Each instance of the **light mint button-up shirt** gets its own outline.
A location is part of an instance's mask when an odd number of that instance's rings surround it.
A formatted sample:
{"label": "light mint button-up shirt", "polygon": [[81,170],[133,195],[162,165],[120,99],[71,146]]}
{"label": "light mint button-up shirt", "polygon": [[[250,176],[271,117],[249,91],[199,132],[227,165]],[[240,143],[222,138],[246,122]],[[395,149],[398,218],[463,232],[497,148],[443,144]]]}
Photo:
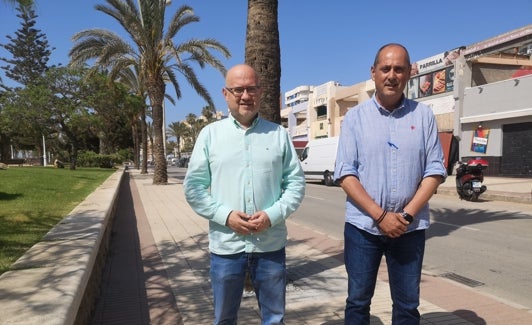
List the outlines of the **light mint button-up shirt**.
{"label": "light mint button-up shirt", "polygon": [[[229,118],[209,124],[200,132],[190,159],[184,183],[185,194],[187,201],[195,212],[209,220],[209,248],[212,253],[223,255],[233,254],[241,252],[267,252],[279,250],[286,245],[287,239],[286,218],[298,208],[304,196],[305,188],[304,174],[291,140],[283,127],[258,117],[249,129],[245,129],[230,115]],[[271,226],[268,230],[253,235],[239,235],[225,225],[228,216],[232,210],[243,211],[250,215],[258,211],[265,211],[270,218]]]}

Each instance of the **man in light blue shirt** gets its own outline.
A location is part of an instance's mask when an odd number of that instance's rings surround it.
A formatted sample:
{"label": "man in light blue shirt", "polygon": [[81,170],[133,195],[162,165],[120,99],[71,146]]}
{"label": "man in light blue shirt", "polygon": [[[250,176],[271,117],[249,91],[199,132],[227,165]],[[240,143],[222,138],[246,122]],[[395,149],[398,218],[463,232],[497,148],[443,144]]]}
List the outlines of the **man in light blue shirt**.
{"label": "man in light blue shirt", "polygon": [[433,113],[429,107],[405,98],[403,91],[410,77],[411,66],[408,51],[401,44],[387,44],[378,51],[371,69],[372,78],[375,82],[376,93],[373,97],[348,111],[343,121],[339,140],[335,170],[335,179],[347,193],[344,237],[346,270],[348,274],[348,295],[345,312],[345,324],[369,324],[371,299],[375,288],[378,270],[383,254],[386,258],[393,305],[392,324],[419,324],[419,287],[425,243],[425,231],[429,226],[429,200],[446,176],[446,170],[443,164],[443,154]]}
{"label": "man in light blue shirt", "polygon": [[186,198],[191,207],[200,215],[209,220],[209,243],[211,268],[210,272],[214,298],[215,324],[236,324],[238,311],[243,291],[246,271],[250,273],[262,315],[262,324],[283,324],[285,311],[286,279],[285,250],[287,238],[286,218],[298,208],[304,196],[305,188],[304,175],[290,137],[282,126],[263,119],[258,116],[261,90],[256,72],[250,66],[242,64],[231,68],[227,73],[223,93],[230,111],[229,118],[207,125],[200,133],[190,159],[184,185]]}

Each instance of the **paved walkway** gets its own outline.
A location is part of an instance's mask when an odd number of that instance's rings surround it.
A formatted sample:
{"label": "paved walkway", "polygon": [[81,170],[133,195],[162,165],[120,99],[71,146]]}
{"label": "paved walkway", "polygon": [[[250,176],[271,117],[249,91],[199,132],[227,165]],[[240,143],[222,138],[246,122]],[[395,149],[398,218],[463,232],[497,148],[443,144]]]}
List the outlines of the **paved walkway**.
{"label": "paved walkway", "polygon": [[[182,185],[182,174],[169,174],[169,186],[152,186],[152,175],[141,175],[135,170],[130,170],[121,190],[120,200],[114,225],[111,248],[93,324],[180,324],[193,325],[212,324],[212,302],[208,272],[208,241],[207,236],[208,222],[194,213],[185,201]],[[287,260],[289,283],[287,291],[287,309],[286,324],[342,324],[347,282],[343,262],[342,242],[295,223],[288,219],[289,241],[287,248]],[[444,278],[422,274],[422,297],[420,309],[423,324],[532,324],[532,312],[479,293],[471,288]],[[385,270],[382,266],[372,305],[372,325],[391,324],[391,306]],[[488,191],[506,193],[505,186],[509,186],[521,198],[530,199],[532,179],[494,179],[486,180]],[[240,324],[260,324],[255,298],[250,295],[243,298],[239,319]],[[451,178],[440,188],[439,193],[455,193]]]}

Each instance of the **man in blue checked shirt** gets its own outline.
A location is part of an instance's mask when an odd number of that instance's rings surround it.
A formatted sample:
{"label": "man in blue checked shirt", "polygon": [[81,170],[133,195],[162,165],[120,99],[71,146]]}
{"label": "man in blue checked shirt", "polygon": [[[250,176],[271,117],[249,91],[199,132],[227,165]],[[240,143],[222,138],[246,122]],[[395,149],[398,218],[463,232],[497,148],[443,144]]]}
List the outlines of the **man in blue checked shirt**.
{"label": "man in blue checked shirt", "polygon": [[347,194],[344,236],[344,256],[348,279],[348,294],[345,311],[345,324],[370,324],[370,306],[376,283],[377,274],[382,256],[386,257],[393,308],[392,313],[392,324],[420,324],[419,304],[421,271],[425,244],[425,231],[429,226],[429,212],[428,201],[447,175],[443,162],[443,154],[433,113],[429,107],[408,99],[404,95],[404,89],[410,77],[411,66],[408,51],[403,45],[391,43],[378,50],[370,73],[375,83],[375,93],[372,98],[350,109],[343,120],[336,159],[335,180]]}
{"label": "man in blue checked shirt", "polygon": [[190,159],[184,185],[186,199],[195,212],[209,220],[210,273],[214,300],[215,324],[236,324],[238,311],[243,293],[246,272],[250,273],[256,296],[260,307],[262,324],[284,324],[286,285],[285,249],[287,238],[286,218],[298,208],[304,196],[305,188],[304,174],[290,138],[283,127],[258,117],[261,90],[258,77],[252,66],[241,64],[230,69],[226,75],[226,85],[222,90],[230,111],[229,118],[207,125],[199,135]]}

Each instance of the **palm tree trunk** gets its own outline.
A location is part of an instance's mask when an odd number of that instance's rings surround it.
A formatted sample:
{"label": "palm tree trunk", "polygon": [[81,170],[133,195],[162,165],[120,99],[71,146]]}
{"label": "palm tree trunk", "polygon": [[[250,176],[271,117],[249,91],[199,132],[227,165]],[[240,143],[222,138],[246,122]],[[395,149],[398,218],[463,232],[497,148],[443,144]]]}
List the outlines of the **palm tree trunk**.
{"label": "palm tree trunk", "polygon": [[131,130],[133,138],[133,160],[135,169],[139,169],[140,167],[140,145],[141,141],[140,134],[139,125],[138,121],[134,121],[131,126]]}
{"label": "palm tree trunk", "polygon": [[153,128],[154,140],[153,150],[155,165],[154,169],[153,184],[158,185],[162,185],[167,184],[167,165],[164,151],[163,122],[163,104],[165,89],[164,80],[160,76],[154,80],[149,80],[147,89],[152,109]]}
{"label": "palm tree trunk", "polygon": [[266,119],[279,124],[281,123],[280,111],[281,107],[281,100],[280,85],[281,71],[279,35],[278,24],[278,0],[248,0],[248,11],[246,41],[245,56],[245,61],[256,70],[259,76],[263,93],[260,103],[260,115]]}
{"label": "palm tree trunk", "polygon": [[148,173],[147,169],[148,147],[147,143],[148,141],[147,133],[146,116],[146,109],[145,107],[142,111],[141,116],[141,134],[142,140],[141,144],[142,144],[141,174],[146,174]]}

